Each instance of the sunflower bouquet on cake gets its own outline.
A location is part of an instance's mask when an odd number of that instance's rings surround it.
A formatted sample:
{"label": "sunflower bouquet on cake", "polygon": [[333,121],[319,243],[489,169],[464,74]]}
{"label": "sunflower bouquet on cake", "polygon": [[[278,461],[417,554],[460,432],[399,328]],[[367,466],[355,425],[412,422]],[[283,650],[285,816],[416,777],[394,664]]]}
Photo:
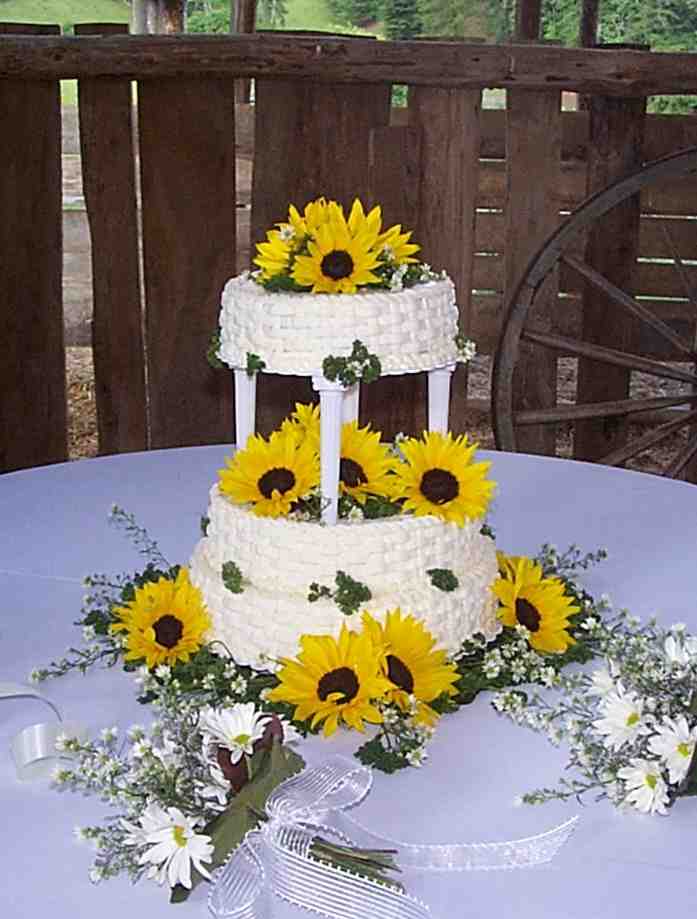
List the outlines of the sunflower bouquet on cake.
{"label": "sunflower bouquet on cake", "polygon": [[338,294],[353,294],[362,288],[373,287],[395,290],[440,277],[414,257],[420,247],[411,241],[411,232],[403,232],[399,223],[383,231],[381,207],[377,206],[366,213],[359,199],[354,200],[347,219],[341,204],[321,197],[306,205],[302,214],[291,204],[288,219],[267,232],[265,241],[257,245],[257,256],[253,261],[259,270],[254,276],[257,283],[270,290]]}
{"label": "sunflower bouquet on cake", "polygon": [[[496,485],[487,477],[491,462],[476,460],[477,443],[469,443],[467,436],[425,432],[418,438],[399,436],[395,445],[382,442],[380,433],[351,420],[342,425],[339,465],[339,516],[350,521],[405,514],[432,516],[462,526],[466,521],[484,518]],[[303,520],[320,519],[321,509],[319,452],[320,448],[320,421],[319,406],[297,404],[294,411],[267,440],[258,434],[250,437],[246,447],[235,452],[219,475],[219,490],[233,503],[245,505],[257,516],[289,516]]]}

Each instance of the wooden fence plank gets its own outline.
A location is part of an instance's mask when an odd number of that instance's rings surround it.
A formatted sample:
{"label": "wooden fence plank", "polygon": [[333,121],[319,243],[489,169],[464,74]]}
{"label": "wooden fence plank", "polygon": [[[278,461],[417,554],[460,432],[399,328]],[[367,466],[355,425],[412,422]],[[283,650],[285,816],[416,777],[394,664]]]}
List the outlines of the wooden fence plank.
{"label": "wooden fence plank", "polygon": [[138,88],[139,133],[142,181],[143,245],[146,303],[146,344],[151,448],[229,441],[233,427],[231,374],[209,368],[205,352],[218,320],[221,289],[227,279],[235,273],[235,220],[234,81],[212,78],[142,81]]}
{"label": "wooden fence plank", "polygon": [[[558,183],[561,143],[561,93],[528,93],[512,91],[508,93],[507,126],[507,192],[505,208],[505,300],[509,301],[531,257],[559,223],[559,209],[555,193]],[[556,402],[557,372],[556,357],[553,352],[528,343],[520,343],[520,357],[514,371],[515,396],[513,408],[515,412],[532,408],[553,406]],[[558,281],[556,272],[552,272],[537,297],[528,319],[542,330],[552,330]],[[530,453],[554,454],[556,450],[556,433],[553,427],[541,426],[518,431],[518,450]]]}
{"label": "wooden fence plank", "polygon": [[[687,294],[680,275],[674,264],[655,262],[637,262],[634,274],[633,289],[635,294],[643,296],[685,298]],[[473,289],[502,291],[504,285],[505,256],[497,254],[488,254],[474,257]],[[570,268],[564,265],[560,267],[559,290],[568,293],[579,293],[584,289],[584,285],[578,274]],[[684,265],[684,272],[688,279],[697,284],[697,265]],[[574,248],[570,253],[582,256],[584,251],[579,240],[579,246]],[[693,239],[697,239],[697,225],[693,231]],[[692,251],[694,256],[696,247],[693,241]]]}
{"label": "wooden fence plank", "polygon": [[0,45],[0,76],[24,79],[65,79],[98,76],[136,76],[146,79],[211,75],[283,80],[301,78],[326,83],[380,84],[387,83],[481,89],[491,87],[547,91],[551,88],[584,93],[602,93],[614,97],[697,92],[697,76],[694,53],[653,53],[630,50],[598,50],[527,44],[506,45],[459,42],[383,42],[315,36],[286,36],[278,33],[252,36],[189,35],[173,36],[116,36],[106,40],[47,37],[38,42],[28,42],[25,36],[13,36]]}
{"label": "wooden fence plank", "polygon": [[[258,80],[256,84],[256,115],[255,136],[267,139],[262,148],[257,144],[252,185],[252,243],[263,239],[265,231],[286,217],[290,202],[302,209],[307,202],[321,195],[338,201],[348,209],[356,196],[368,207],[375,203],[371,182],[371,133],[375,128],[386,127],[389,121],[390,89],[388,84],[373,86],[324,85],[306,82],[277,82]],[[264,434],[276,428],[292,408],[295,401],[312,401],[313,395],[307,379],[261,374],[259,381],[257,428]],[[361,412],[383,431],[387,428],[388,401],[373,407],[371,400],[380,399],[387,382],[382,380],[362,389]]]}
{"label": "wooden fence plank", "polygon": [[[0,327],[4,353],[0,365],[0,472],[67,460],[67,416],[62,294],[62,222],[60,94],[58,81],[48,79],[37,83],[18,80],[0,80],[0,110],[3,114],[3,140],[0,144],[0,213],[5,214],[0,231]],[[0,23],[0,35],[24,33],[33,37],[60,34],[60,27]]]}
{"label": "wooden fence plank", "polygon": [[[616,100],[594,95],[589,101],[591,146],[589,155],[587,188],[589,194],[604,188],[634,171],[641,165],[646,99]],[[616,206],[601,219],[595,221],[588,234],[585,261],[614,285],[629,293],[633,293],[641,208],[640,195],[635,195]],[[608,295],[589,285],[584,289],[582,334],[585,341],[626,350],[640,337],[640,323],[620,310]],[[579,402],[588,403],[628,399],[631,375],[627,369],[603,365],[588,358],[580,358],[578,365],[577,397]],[[596,460],[623,446],[627,441],[629,424],[626,419],[582,419],[574,430],[574,456],[579,459]]]}
{"label": "wooden fence plank", "polygon": [[[410,89],[409,110],[411,124],[420,128],[422,133],[422,156],[418,221],[415,227],[415,236],[422,246],[421,257],[436,268],[446,270],[454,282],[460,314],[460,332],[471,335],[471,302],[475,223],[475,199],[477,194],[480,144],[479,123],[481,96],[480,91],[415,87]],[[467,368],[459,364],[452,381],[450,421],[453,430],[461,430],[467,395]]]}
{"label": "wooden fence plank", "polygon": [[[667,226],[678,253],[685,260],[695,259],[695,240],[697,233],[697,220],[683,217],[657,217],[645,215],[641,218],[639,232],[639,257],[646,259],[672,259],[672,252],[667,243],[663,227]],[[504,212],[484,211],[477,212],[475,244],[475,252],[488,255],[502,253],[504,248]],[[576,243],[569,250],[581,256],[585,250],[585,234],[579,234]],[[643,285],[641,266],[638,270],[638,283]]]}
{"label": "wooden fence plank", "polygon": [[[675,182],[662,184],[646,190],[642,198],[642,212],[646,214],[688,216],[697,214],[697,184],[682,180]],[[587,195],[586,184],[586,166],[584,162],[567,161],[561,163],[561,176],[556,187],[555,197],[560,211],[570,211],[579,205]],[[476,204],[478,208],[499,209],[504,208],[506,183],[505,174],[506,167],[503,161],[485,161],[480,163],[480,181]]]}
{"label": "wooden fence plank", "polygon": [[[83,185],[92,245],[93,310],[92,329],[96,403],[100,454],[142,450],[148,447],[147,409],[140,287],[138,215],[136,197],[132,113],[132,83],[126,79],[79,80],[78,91]],[[129,30],[125,24],[76,25],[76,34],[118,34]]]}

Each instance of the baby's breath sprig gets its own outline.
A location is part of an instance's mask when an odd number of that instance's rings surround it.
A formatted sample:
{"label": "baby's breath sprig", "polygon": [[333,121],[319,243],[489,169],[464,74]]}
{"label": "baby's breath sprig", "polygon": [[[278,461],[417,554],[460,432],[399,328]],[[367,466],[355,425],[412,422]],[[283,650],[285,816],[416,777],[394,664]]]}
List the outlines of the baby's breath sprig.
{"label": "baby's breath sprig", "polygon": [[407,767],[421,767],[429,757],[425,747],[433,734],[433,728],[416,720],[416,701],[412,708],[405,711],[394,703],[382,702],[379,706],[383,719],[379,732],[372,739],[361,746],[356,752],[357,759],[366,766],[370,766],[389,774]]}
{"label": "baby's breath sprig", "polygon": [[382,372],[380,360],[376,355],[369,352],[367,348],[360,340],[356,339],[353,343],[352,352],[348,357],[336,357],[329,354],[323,361],[322,368],[324,376],[331,381],[339,380],[342,385],[348,387],[360,381],[364,383],[371,383],[378,379]]}
{"label": "baby's breath sprig", "polygon": [[162,554],[156,541],[151,539],[146,529],[137,523],[135,515],[124,510],[117,505],[113,505],[109,517],[109,522],[116,527],[124,532],[138,552],[146,558],[154,566],[165,569],[170,568],[170,564]]}
{"label": "baby's breath sprig", "polygon": [[624,610],[612,614],[603,602],[603,616],[588,616],[582,625],[592,637],[597,655],[603,662],[596,670],[560,674],[553,687],[560,692],[557,698],[535,692],[527,696],[508,691],[497,694],[493,706],[517,723],[543,734],[556,745],[563,741],[569,748],[567,769],[571,772],[556,787],[527,792],[522,799],[526,804],[581,796],[591,791],[617,805],[630,806],[647,813],[666,813],[678,798],[697,792],[697,717],[694,688],[697,683],[697,637],[690,636],[681,624],[662,629],[654,618],[643,624]]}

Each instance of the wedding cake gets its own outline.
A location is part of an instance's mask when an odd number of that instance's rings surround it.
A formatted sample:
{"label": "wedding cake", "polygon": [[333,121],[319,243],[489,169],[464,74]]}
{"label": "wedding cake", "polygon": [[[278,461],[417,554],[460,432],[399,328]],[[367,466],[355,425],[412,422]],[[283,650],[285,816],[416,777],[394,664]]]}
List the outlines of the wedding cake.
{"label": "wedding cake", "polygon": [[[268,660],[294,656],[302,634],[335,636],[365,610],[380,621],[397,608],[419,620],[441,648],[454,655],[465,640],[479,634],[491,640],[501,628],[491,587],[498,574],[494,541],[482,532],[482,518],[494,486],[485,476],[488,464],[473,462],[474,446],[447,433],[449,379],[458,359],[463,359],[453,283],[412,258],[417,248],[398,226],[381,233],[379,207],[366,214],[356,201],[347,220],[338,204],[318,199],[301,214],[291,207],[288,222],[278,225],[258,247],[257,271],[228,280],[223,291],[217,357],[235,371],[238,450],[211,490],[206,531],[193,552],[189,577],[201,592],[212,621],[211,639],[226,649],[237,662],[262,668]],[[379,433],[357,424],[360,381],[376,375],[423,372],[429,375],[429,430],[420,438],[382,445]],[[255,374],[265,372],[311,376],[320,397],[320,407],[302,406],[267,440],[254,434]]]}

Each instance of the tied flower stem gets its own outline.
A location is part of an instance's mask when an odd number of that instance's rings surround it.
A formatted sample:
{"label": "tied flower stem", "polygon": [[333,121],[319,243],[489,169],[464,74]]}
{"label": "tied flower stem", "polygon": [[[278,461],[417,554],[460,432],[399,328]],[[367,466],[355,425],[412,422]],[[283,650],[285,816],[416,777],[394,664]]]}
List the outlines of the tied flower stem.
{"label": "tied flower stem", "polygon": [[[329,841],[317,835],[312,841],[310,853],[313,858],[334,868],[347,871],[403,893],[404,889],[403,885],[393,878],[388,876],[386,872],[400,872],[401,870],[395,860],[398,850],[394,849],[372,849],[343,845]],[[257,822],[268,822],[268,814],[248,804],[248,812]]]}

